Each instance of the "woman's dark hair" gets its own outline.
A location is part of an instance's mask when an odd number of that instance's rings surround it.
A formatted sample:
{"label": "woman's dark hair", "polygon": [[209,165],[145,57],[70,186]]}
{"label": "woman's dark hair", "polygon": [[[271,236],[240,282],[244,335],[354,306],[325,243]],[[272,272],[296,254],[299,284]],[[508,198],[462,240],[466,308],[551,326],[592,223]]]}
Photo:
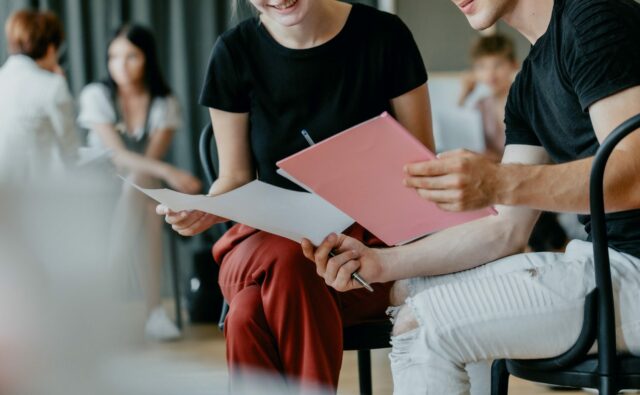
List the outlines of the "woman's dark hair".
{"label": "woman's dark hair", "polygon": [[[125,38],[144,53],[145,59],[144,73],[145,85],[150,93],[151,97],[163,97],[169,95],[171,91],[164,78],[161,72],[158,59],[155,40],[153,34],[148,28],[134,24],[125,24],[116,29],[107,47],[107,50],[116,39],[121,38]],[[105,82],[115,96],[117,89],[117,85],[110,74]]]}

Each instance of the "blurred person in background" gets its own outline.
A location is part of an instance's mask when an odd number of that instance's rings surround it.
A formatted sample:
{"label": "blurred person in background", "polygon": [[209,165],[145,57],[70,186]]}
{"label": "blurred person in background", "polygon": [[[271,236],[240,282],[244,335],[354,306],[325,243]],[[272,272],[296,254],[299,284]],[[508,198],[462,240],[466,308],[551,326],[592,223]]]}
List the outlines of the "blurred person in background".
{"label": "blurred person in background", "polygon": [[[125,175],[136,183],[148,187],[159,187],[163,180],[173,189],[186,193],[198,193],[202,185],[196,177],[164,161],[175,132],[182,124],[179,104],[161,74],[154,37],[147,28],[136,25],[123,25],[117,29],[108,46],[108,79],[90,84],[84,88],[79,99],[80,111],[78,123],[88,131],[88,145],[111,151],[113,164],[117,167],[119,173]],[[136,263],[131,267],[143,286],[149,315],[145,329],[147,337],[158,340],[172,340],[180,337],[180,332],[161,305],[162,245],[162,220],[154,214],[154,204],[136,190],[125,185],[118,203],[112,229],[110,260],[113,267]]]}
{"label": "blurred person in background", "polygon": [[[504,122],[506,101],[515,76],[519,69],[519,64],[516,58],[514,42],[507,36],[500,33],[492,35],[479,37],[473,45],[470,52],[472,63],[472,70],[463,77],[463,86],[459,104],[463,106],[478,84],[486,85],[490,89],[490,94],[478,100],[475,106],[481,114],[486,148],[485,154],[497,162],[501,160],[503,155],[506,137],[505,131],[506,127]],[[569,241],[565,229],[559,224],[556,213],[543,212],[535,226],[528,244],[528,251],[562,251]]]}
{"label": "blurred person in background", "polygon": [[63,173],[76,161],[78,144],[74,123],[73,100],[61,68],[58,63],[58,51],[64,39],[63,26],[55,14],[48,12],[21,10],[12,14],[6,22],[5,30],[10,56],[0,70],[0,182],[26,182],[38,180]]}
{"label": "blurred person in background", "polygon": [[501,34],[479,37],[472,46],[471,51],[472,70],[466,73],[463,78],[461,96],[458,105],[463,106],[473,91],[477,88],[478,84],[486,85],[491,93],[477,101],[476,106],[482,116],[483,128],[486,149],[485,153],[497,161],[501,160],[504,149],[505,139],[505,127],[504,120],[506,100],[512,83],[519,67],[513,42],[509,37]]}

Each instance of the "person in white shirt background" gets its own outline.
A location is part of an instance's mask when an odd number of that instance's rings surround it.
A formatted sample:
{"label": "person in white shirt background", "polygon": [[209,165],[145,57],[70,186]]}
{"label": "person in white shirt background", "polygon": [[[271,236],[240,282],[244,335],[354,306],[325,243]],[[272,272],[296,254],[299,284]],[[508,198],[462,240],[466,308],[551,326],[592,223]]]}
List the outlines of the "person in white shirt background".
{"label": "person in white shirt background", "polygon": [[0,182],[23,183],[46,179],[63,173],[73,165],[77,158],[78,139],[75,131],[73,101],[67,82],[58,63],[58,51],[64,39],[63,26],[54,13],[22,10],[11,15],[6,24],[5,29],[10,56],[0,70]]}

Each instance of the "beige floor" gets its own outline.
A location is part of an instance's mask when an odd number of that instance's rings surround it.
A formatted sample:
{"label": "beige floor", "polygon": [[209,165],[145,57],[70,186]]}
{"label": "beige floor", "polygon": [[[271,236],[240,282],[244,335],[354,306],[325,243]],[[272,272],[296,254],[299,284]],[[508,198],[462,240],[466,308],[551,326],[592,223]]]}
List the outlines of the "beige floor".
{"label": "beige floor", "polygon": [[[208,368],[213,376],[220,378],[226,376],[224,355],[225,351],[224,338],[215,326],[193,326],[186,329],[184,339],[178,342],[163,344],[149,344],[143,352],[155,359],[169,361],[179,361],[195,363]],[[387,357],[388,350],[375,350],[372,359],[374,394],[391,394],[392,386]],[[358,394],[356,352],[346,352],[340,378],[339,395]],[[544,387],[534,384],[512,379],[510,386],[510,394],[529,395],[557,394],[557,391],[549,391]],[[585,394],[580,391],[562,391],[562,395]]]}

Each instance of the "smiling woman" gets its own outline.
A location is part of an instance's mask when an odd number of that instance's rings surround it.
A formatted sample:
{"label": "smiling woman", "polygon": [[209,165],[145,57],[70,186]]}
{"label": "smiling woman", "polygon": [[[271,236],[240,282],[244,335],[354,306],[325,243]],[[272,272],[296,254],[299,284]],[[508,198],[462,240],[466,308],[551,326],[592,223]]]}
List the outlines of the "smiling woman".
{"label": "smiling woman", "polygon": [[[259,11],[251,4],[252,0],[231,0],[231,21],[237,21],[239,17],[252,15],[254,16],[259,14]],[[392,11],[396,8],[389,4],[396,0],[341,0],[347,3],[359,3],[371,6],[377,6],[381,10],[396,13]],[[264,2],[276,8],[285,9],[295,6],[298,0],[272,0]]]}
{"label": "smiling woman", "polygon": [[[258,15],[248,19],[221,35],[213,49],[199,103],[209,108],[220,161],[218,178],[209,191],[213,195],[225,193],[258,178],[262,181],[279,187],[298,190],[297,186],[276,173],[276,162],[305,148],[308,144],[299,133],[305,128],[319,142],[385,111],[393,112],[397,119],[422,141],[431,146],[431,133],[426,85],[426,71],[411,32],[398,17],[361,5],[351,5],[337,0],[250,0]],[[225,321],[225,334],[232,387],[237,389],[245,375],[254,370],[265,370],[289,381],[293,393],[321,385],[335,391],[342,357],[342,327],[384,318],[390,284],[376,284],[374,294],[362,289],[338,295],[330,291],[324,280],[304,257],[299,244],[237,223],[216,243],[213,250],[215,261],[220,264],[219,284],[230,308]],[[160,205],[158,210],[179,234],[192,236],[225,219],[196,211],[175,213]],[[355,225],[346,232],[370,245],[382,246],[381,242],[359,225]]]}

